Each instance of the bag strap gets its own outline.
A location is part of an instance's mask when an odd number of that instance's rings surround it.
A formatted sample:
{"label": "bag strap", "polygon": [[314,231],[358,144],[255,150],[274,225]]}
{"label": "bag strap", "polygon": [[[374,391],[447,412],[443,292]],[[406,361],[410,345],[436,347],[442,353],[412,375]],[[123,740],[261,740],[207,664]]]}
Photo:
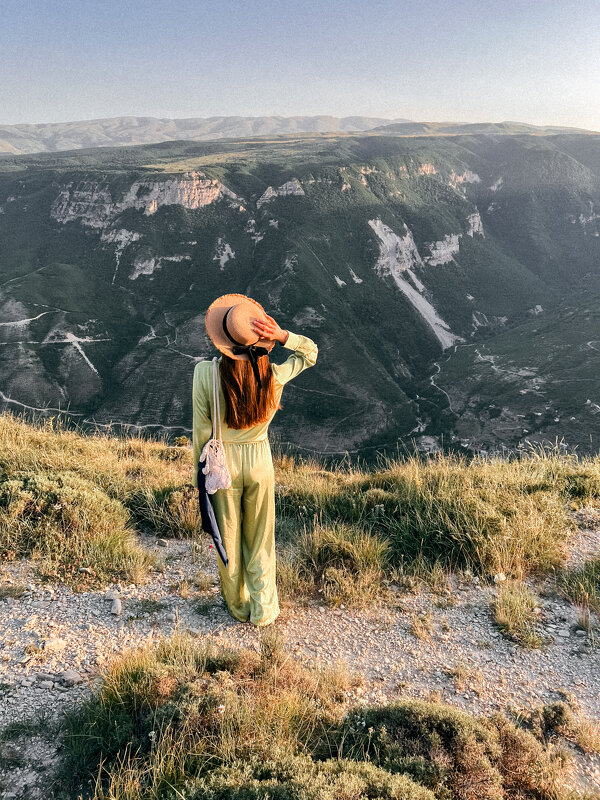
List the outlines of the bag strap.
{"label": "bag strap", "polygon": [[221,440],[221,427],[220,412],[219,389],[218,368],[217,357],[213,357],[213,364],[212,378],[213,388],[213,406],[212,410],[213,422],[213,439]]}

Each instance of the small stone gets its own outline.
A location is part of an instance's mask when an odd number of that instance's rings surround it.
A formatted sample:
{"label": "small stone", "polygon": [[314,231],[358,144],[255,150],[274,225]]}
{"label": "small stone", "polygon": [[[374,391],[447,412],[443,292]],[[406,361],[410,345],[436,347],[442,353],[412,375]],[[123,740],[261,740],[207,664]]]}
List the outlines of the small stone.
{"label": "small stone", "polygon": [[68,686],[72,686],[83,682],[83,679],[79,673],[71,669],[67,669],[61,674],[61,679],[64,684]]}
{"label": "small stone", "polygon": [[107,600],[112,601],[118,598],[119,598],[119,593],[114,589],[110,589],[105,593],[104,598]]}
{"label": "small stone", "polygon": [[80,573],[91,575],[93,574],[91,568],[87,567],[80,567],[79,570]]}
{"label": "small stone", "polygon": [[494,575],[494,583],[497,584],[506,581],[506,575],[502,572],[501,572]]}
{"label": "small stone", "polygon": [[122,610],[122,605],[121,600],[117,597],[115,597],[112,602],[110,613],[117,616],[121,614]]}
{"label": "small stone", "polygon": [[587,635],[587,633],[585,630],[579,629],[574,633],[578,636],[583,637]]}
{"label": "small stone", "polygon": [[173,622],[176,621],[176,614],[172,613],[170,613],[166,615],[166,620],[169,621]]}
{"label": "small stone", "polygon": [[161,547],[167,547],[170,545],[169,544],[168,540],[161,538],[162,539],[157,539],[157,545]]}
{"label": "small stone", "polygon": [[42,672],[38,672],[35,676],[38,680],[43,681],[49,681],[54,682],[54,676],[48,673]]}
{"label": "small stone", "polygon": [[49,680],[44,680],[39,683],[39,688],[44,689],[52,689],[54,685],[54,682]]}
{"label": "small stone", "polygon": [[557,632],[558,636],[562,638],[569,638],[570,636],[570,631],[567,629],[562,629]]}
{"label": "small stone", "polygon": [[50,653],[56,653],[61,652],[66,648],[67,642],[63,639],[56,637],[51,637],[44,642],[43,646],[44,650]]}

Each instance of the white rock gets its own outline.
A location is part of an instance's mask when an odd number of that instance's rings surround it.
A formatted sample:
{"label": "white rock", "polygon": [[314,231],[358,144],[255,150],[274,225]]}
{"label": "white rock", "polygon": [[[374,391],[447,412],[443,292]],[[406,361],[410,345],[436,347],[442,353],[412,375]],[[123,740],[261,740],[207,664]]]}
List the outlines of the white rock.
{"label": "white rock", "polygon": [[494,575],[494,583],[497,584],[506,581],[506,575],[501,572]]}
{"label": "white rock", "polygon": [[296,178],[289,181],[276,188],[269,186],[263,194],[257,201],[257,207],[278,197],[293,195],[304,195],[305,193],[300,183]]}
{"label": "white rock", "polygon": [[378,218],[367,222],[380,240],[380,255],[375,267],[377,274],[384,276],[389,275],[430,327],[444,348],[450,347],[462,339],[451,332],[448,325],[439,315],[434,307],[424,295],[425,287],[413,271],[412,267],[423,267],[423,263],[415,244],[411,231],[405,226],[405,233],[401,238]]}
{"label": "white rock", "polygon": [[46,652],[51,653],[58,653],[65,649],[67,643],[65,640],[58,637],[52,637],[43,642],[43,648]]}
{"label": "white rock", "polygon": [[114,615],[120,615],[122,611],[122,605],[121,600],[117,597],[115,597],[112,602],[112,607],[111,605],[110,613]]}

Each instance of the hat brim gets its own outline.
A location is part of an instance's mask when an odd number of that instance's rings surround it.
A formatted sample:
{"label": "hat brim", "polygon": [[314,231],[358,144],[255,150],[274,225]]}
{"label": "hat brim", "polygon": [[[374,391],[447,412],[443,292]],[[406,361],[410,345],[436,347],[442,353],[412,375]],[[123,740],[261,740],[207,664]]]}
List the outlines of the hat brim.
{"label": "hat brim", "polygon": [[[205,323],[208,336],[219,351],[233,359],[247,361],[250,357],[246,354],[233,354],[233,344],[227,337],[223,328],[223,319],[229,308],[243,302],[251,304],[256,308],[257,317],[266,317],[264,309],[260,303],[244,295],[236,293],[230,293],[217,298],[208,308],[205,318]],[[271,339],[260,339],[254,343],[258,347],[262,347],[271,352],[276,342]]]}

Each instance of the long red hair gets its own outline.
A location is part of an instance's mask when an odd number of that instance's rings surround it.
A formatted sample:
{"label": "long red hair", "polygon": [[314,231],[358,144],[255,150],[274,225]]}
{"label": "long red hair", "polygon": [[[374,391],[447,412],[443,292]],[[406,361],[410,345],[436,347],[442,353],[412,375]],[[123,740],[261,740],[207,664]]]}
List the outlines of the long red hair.
{"label": "long red hair", "polygon": [[239,430],[249,428],[268,420],[272,412],[278,407],[275,395],[275,384],[269,357],[265,355],[258,357],[258,365],[261,382],[260,392],[252,368],[249,361],[230,358],[223,354],[221,359],[220,374],[221,385],[226,401],[226,409],[225,420],[228,427]]}

